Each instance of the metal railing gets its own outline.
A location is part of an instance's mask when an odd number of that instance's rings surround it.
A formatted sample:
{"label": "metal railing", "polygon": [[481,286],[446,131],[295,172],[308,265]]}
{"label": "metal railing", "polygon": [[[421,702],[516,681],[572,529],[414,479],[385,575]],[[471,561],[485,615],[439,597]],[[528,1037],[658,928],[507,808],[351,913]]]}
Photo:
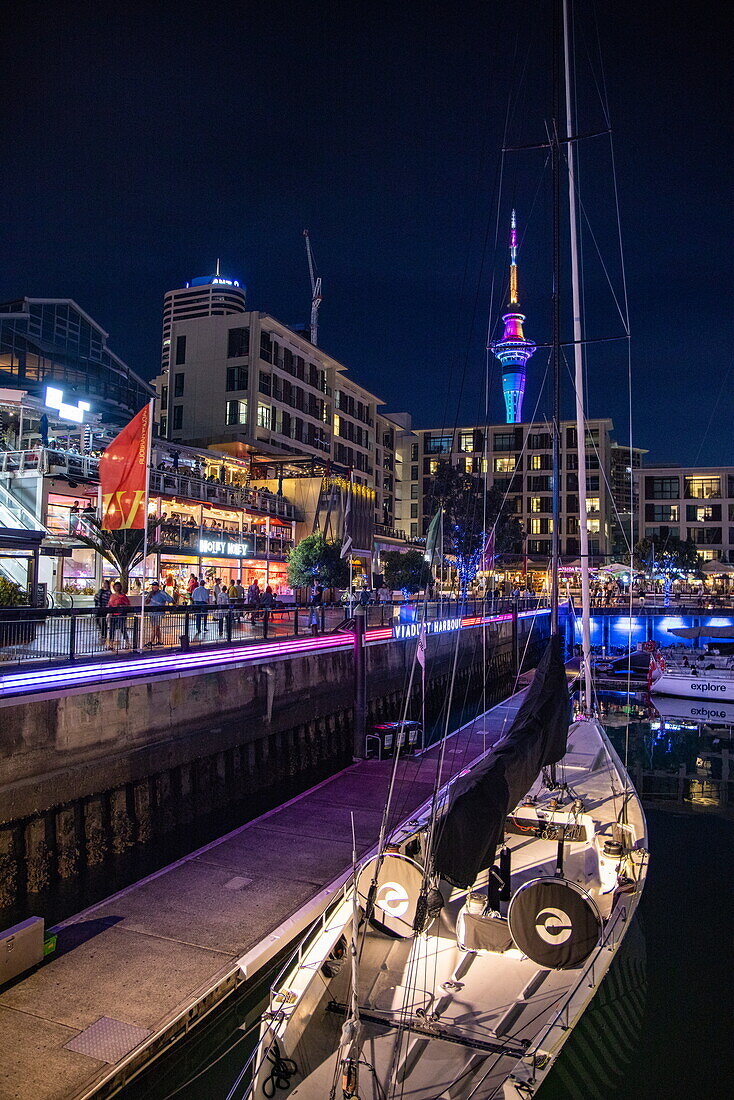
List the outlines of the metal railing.
{"label": "metal railing", "polygon": [[[236,645],[267,639],[275,641],[304,635],[329,633],[348,628],[357,605],[341,604],[312,607],[293,604],[277,604],[272,607],[252,606],[243,601],[229,606],[204,605],[166,606],[160,609],[146,608],[142,630],[140,608],[109,609],[87,608],[30,608],[0,609],[0,665],[5,667],[32,662],[65,663],[102,656],[108,652],[160,650],[187,650],[201,646]],[[438,601],[431,603],[388,603],[368,605],[364,609],[367,629],[392,628],[394,624],[434,620],[489,616],[534,610],[545,601],[530,598],[517,601],[508,599],[492,600]]]}

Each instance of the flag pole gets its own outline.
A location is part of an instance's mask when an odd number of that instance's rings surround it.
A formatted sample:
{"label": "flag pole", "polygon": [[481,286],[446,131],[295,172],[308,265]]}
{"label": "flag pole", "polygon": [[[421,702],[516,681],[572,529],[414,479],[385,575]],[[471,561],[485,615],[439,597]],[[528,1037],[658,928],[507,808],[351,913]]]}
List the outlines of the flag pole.
{"label": "flag pole", "polygon": [[144,648],[145,642],[145,600],[146,570],[148,551],[148,516],[150,481],[150,469],[152,454],[152,429],[154,405],[154,398],[148,402],[148,418],[146,448],[146,468],[144,506],[144,527],[141,598],[140,617],[140,630],[139,649]]}

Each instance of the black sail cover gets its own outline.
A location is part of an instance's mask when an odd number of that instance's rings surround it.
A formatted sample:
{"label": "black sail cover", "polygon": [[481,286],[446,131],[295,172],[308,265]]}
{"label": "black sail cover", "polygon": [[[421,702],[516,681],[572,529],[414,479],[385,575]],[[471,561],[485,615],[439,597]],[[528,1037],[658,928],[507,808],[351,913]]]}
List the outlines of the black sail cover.
{"label": "black sail cover", "polygon": [[510,728],[484,760],[455,783],[447,812],[438,823],[434,857],[435,870],[452,885],[462,888],[470,888],[480,872],[493,866],[497,847],[504,833],[504,824],[509,810],[517,805],[531,787],[543,767],[559,762],[565,754],[570,713],[570,700],[560,634],[555,634],[550,640],[537,669],[536,674]]}

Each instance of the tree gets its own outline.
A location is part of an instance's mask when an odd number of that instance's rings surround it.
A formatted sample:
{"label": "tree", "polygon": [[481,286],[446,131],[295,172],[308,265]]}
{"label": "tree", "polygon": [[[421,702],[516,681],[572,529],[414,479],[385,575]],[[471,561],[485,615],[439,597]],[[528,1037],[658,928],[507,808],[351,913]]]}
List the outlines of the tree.
{"label": "tree", "polygon": [[405,552],[395,551],[383,553],[384,573],[385,584],[388,588],[401,590],[406,599],[431,583],[432,579],[432,573],[421,551],[411,550]]}
{"label": "tree", "polygon": [[345,588],[349,581],[349,569],[348,562],[340,557],[342,546],[342,540],[328,541],[319,531],[300,541],[291,551],[288,557],[287,575],[289,584],[292,588],[305,587],[317,583],[326,588]]}
{"label": "tree", "polygon": [[[144,529],[124,529],[108,531],[101,528],[99,520],[85,515],[73,536],[84,545],[94,550],[114,567],[118,572],[123,591],[127,594],[131,572],[142,562],[144,553]],[[156,553],[162,548],[155,538],[159,520],[148,520],[148,554]]]}
{"label": "tree", "polygon": [[634,561],[635,567],[650,574],[657,574],[669,577],[691,574],[700,574],[701,559],[694,543],[690,540],[683,540],[671,534],[663,538],[646,537],[636,544],[634,551]]}
{"label": "tree", "polygon": [[444,554],[454,554],[463,599],[466,595],[467,587],[476,577],[489,533],[494,532],[494,553],[520,552],[522,548],[522,527],[510,508],[504,493],[494,485],[485,488],[481,478],[462,473],[448,462],[441,462],[435,475],[434,492],[436,507],[442,506],[444,515]]}

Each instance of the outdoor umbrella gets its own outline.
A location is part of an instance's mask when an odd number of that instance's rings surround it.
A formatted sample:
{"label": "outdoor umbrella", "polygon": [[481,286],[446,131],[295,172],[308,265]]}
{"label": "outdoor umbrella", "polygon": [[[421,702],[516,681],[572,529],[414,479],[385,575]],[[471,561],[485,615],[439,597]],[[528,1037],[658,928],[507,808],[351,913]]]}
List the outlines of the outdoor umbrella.
{"label": "outdoor umbrella", "polygon": [[715,575],[734,574],[734,565],[717,560],[712,560],[707,562],[701,567],[701,571],[710,575]]}

